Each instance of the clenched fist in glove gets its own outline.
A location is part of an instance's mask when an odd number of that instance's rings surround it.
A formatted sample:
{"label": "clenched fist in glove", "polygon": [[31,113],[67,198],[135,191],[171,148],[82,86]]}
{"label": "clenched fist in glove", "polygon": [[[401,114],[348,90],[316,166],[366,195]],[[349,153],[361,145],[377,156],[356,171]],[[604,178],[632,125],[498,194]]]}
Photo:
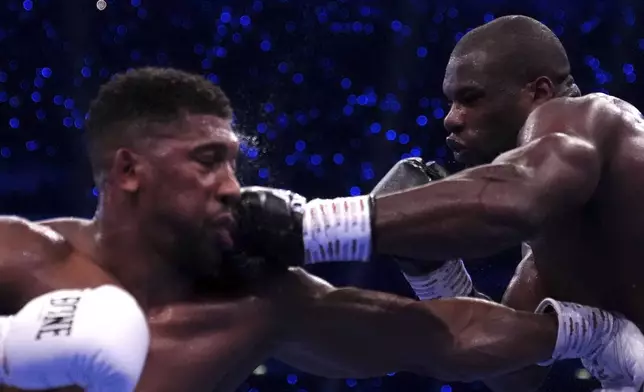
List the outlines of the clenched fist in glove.
{"label": "clenched fist in glove", "polygon": [[[456,260],[430,262],[426,260],[420,261],[395,258],[405,278],[419,299],[424,300],[462,296],[471,296],[484,297],[475,291],[470,277],[462,261]],[[448,176],[448,172],[434,161],[423,163],[419,158],[410,158],[398,162],[381,180],[370,194],[375,197],[400,191],[417,186],[424,185],[430,182],[442,179]],[[422,167],[422,172],[416,169]]]}
{"label": "clenched fist in glove", "polygon": [[302,226],[304,207],[306,200],[303,196],[290,191],[265,187],[253,186],[242,188],[240,202],[235,215],[238,225],[238,230],[235,241],[237,247],[246,257],[258,257],[266,260],[268,265],[275,267],[281,267],[294,266],[303,264],[304,248],[302,238]]}
{"label": "clenched fist in glove", "polygon": [[305,198],[291,191],[262,187],[242,187],[241,198],[237,214],[239,230],[236,243],[249,256],[257,256],[270,259],[272,263],[287,265],[298,265],[331,261],[369,261],[372,251],[371,230],[373,207],[377,195],[426,184],[434,178],[442,178],[445,174],[444,169],[434,163],[425,165],[418,157],[399,161],[371,195],[324,200],[316,199],[307,203]]}

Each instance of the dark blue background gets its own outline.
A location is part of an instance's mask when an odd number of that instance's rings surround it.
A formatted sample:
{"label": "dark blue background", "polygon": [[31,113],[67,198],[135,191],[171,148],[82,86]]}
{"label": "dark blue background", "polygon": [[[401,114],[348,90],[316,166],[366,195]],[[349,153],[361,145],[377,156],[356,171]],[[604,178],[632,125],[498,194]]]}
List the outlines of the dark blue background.
{"label": "dark blue background", "polygon": [[[23,215],[34,219],[64,215],[92,216],[96,197],[83,147],[83,123],[89,101],[115,72],[144,65],[171,66],[203,74],[223,87],[235,104],[237,129],[247,137],[241,175],[246,183],[259,183],[291,188],[312,198],[367,193],[396,160],[411,155],[438,160],[455,170],[443,142],[445,134],[441,122],[448,108],[440,90],[443,74],[450,51],[461,36],[472,28],[503,14],[522,13],[543,21],[559,35],[570,54],[573,72],[583,92],[606,91],[639,105],[642,98],[636,75],[643,63],[644,31],[637,18],[643,8],[638,0],[611,1],[419,0],[336,0],[205,1],[112,0],[104,11],[98,11],[94,0],[3,1],[0,5],[0,213]],[[439,382],[400,374],[373,380],[321,380],[271,362],[266,375],[252,377],[240,390],[267,391],[483,391],[481,384],[447,386]],[[337,284],[350,284],[410,295],[394,265],[384,261],[367,265],[322,265],[314,271]],[[471,269],[478,287],[499,299],[519,257],[515,251],[481,262]],[[574,371],[580,366],[575,363],[557,365],[544,391],[590,391],[592,383],[575,379]]]}

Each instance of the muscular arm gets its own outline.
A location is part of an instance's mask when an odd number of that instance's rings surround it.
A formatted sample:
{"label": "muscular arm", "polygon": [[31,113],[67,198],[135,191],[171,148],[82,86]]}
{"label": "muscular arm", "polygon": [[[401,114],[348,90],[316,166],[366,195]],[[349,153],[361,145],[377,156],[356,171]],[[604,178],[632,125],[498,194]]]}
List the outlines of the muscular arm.
{"label": "muscular arm", "polygon": [[554,111],[561,113],[558,102],[545,104],[530,116],[520,136],[522,146],[499,156],[493,163],[466,170],[441,181],[376,199],[375,227],[377,252],[419,260],[436,260],[460,257],[483,257],[517,244],[531,237],[548,219],[585,203],[592,194],[599,180],[602,157],[590,133],[571,121],[562,124],[562,115],[549,114]]}
{"label": "muscular arm", "polygon": [[275,357],[303,370],[326,377],[352,377],[359,378],[377,376],[394,371],[407,371],[448,380],[473,380],[519,369],[533,363],[547,359],[551,355],[556,333],[556,322],[548,316],[515,311],[503,306],[476,299],[453,299],[420,302],[387,294],[351,288],[335,288],[299,270],[295,270],[280,286],[278,305],[282,312],[279,318],[282,328],[282,337]]}

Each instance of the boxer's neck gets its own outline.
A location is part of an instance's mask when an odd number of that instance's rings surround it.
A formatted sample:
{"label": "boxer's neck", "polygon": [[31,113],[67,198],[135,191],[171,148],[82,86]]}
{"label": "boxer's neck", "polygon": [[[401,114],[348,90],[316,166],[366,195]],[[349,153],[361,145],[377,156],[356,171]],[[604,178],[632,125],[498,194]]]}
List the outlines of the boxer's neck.
{"label": "boxer's neck", "polygon": [[157,247],[146,234],[145,228],[130,214],[121,214],[108,206],[101,204],[94,218],[96,227],[95,234],[95,242],[97,246],[97,262],[113,275],[121,285],[136,297],[142,307],[148,309],[162,306],[174,302],[185,300],[192,296],[192,283],[190,277],[177,273],[174,260],[168,260],[168,255],[173,253]]}

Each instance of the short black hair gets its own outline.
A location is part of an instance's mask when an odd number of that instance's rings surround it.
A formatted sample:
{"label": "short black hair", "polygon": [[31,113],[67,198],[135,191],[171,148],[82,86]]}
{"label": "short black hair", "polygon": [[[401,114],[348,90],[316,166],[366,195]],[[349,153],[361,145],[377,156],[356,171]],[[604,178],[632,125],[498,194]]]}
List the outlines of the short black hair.
{"label": "short black hair", "polygon": [[129,146],[144,138],[153,137],[153,127],[147,126],[151,123],[168,123],[179,119],[184,113],[212,115],[231,120],[233,113],[230,101],[222,89],[202,76],[170,68],[145,67],[131,70],[116,75],[99,89],[98,95],[91,103],[86,124],[86,135],[89,156],[92,164],[95,179],[97,183],[111,163],[111,152],[123,146]]}
{"label": "short black hair", "polygon": [[452,57],[459,56],[476,51],[483,51],[495,59],[495,63],[502,68],[502,74],[516,82],[522,84],[528,83],[542,76],[548,77],[559,88],[557,92],[561,96],[579,96],[579,90],[570,73],[570,65],[566,51],[555,33],[542,23],[530,17],[519,15],[502,16],[465,34],[457,44],[452,53]]}

